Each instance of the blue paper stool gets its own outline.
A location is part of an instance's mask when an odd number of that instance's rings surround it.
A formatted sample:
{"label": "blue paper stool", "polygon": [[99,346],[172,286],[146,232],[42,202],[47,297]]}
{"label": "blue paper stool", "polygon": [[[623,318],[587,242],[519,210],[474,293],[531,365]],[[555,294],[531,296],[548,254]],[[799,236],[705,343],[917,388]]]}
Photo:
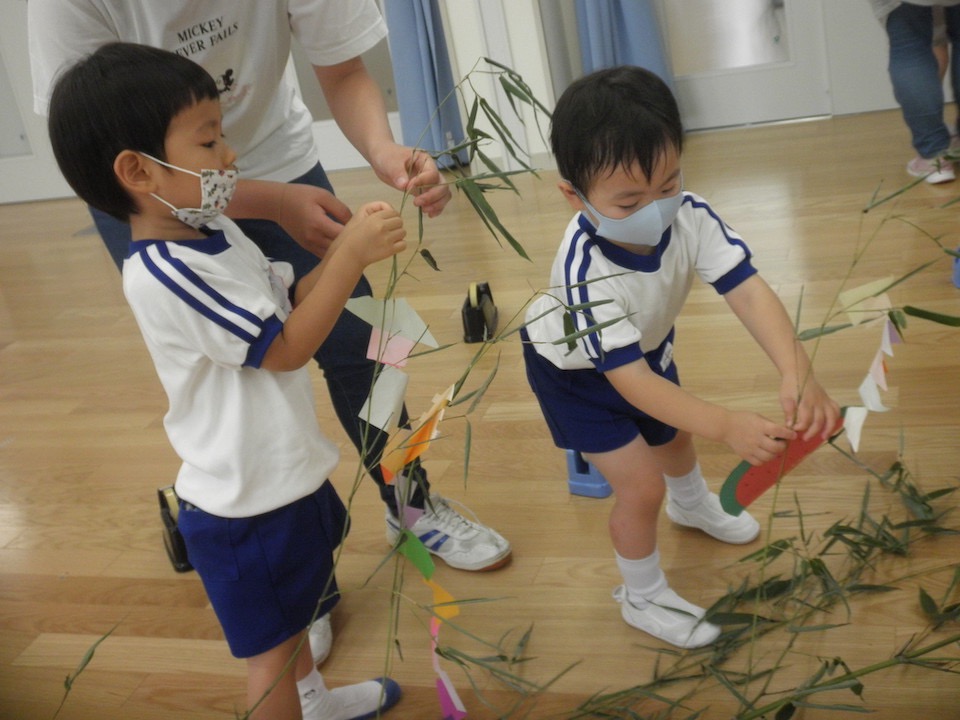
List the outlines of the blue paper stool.
{"label": "blue paper stool", "polygon": [[576,450],[566,450],[568,469],[568,489],[571,494],[597,498],[606,498],[612,493],[612,489],[598,470],[587,462]]}

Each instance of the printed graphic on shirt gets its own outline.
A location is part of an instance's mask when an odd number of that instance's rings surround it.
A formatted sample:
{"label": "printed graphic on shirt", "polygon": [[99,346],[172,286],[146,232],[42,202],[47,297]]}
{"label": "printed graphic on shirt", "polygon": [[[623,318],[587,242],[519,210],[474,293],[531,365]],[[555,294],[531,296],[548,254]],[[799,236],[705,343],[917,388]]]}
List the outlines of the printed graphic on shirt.
{"label": "printed graphic on shirt", "polygon": [[[202,53],[208,53],[219,44],[224,42],[239,31],[239,21],[226,19],[223,15],[193,24],[175,33],[179,44],[173,51],[180,55],[189,58]],[[236,85],[237,81],[234,68],[228,67],[220,73],[213,73],[222,100],[230,98],[230,103],[238,101],[230,96]]]}

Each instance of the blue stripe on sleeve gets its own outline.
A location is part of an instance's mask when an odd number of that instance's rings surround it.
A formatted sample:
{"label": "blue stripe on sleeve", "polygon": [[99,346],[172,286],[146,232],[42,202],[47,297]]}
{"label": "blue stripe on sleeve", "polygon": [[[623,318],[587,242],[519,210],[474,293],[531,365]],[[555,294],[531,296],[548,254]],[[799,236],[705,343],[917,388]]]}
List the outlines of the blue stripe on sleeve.
{"label": "blue stripe on sleeve", "polygon": [[728,292],[736,287],[751,276],[758,272],[752,265],[748,257],[719,279],[711,284],[717,292],[722,295]]}
{"label": "blue stripe on sleeve", "polygon": [[746,260],[752,258],[752,253],[742,239],[732,237],[728,231],[732,229],[717,215],[710,205],[705,202],[693,200],[690,196],[686,196],[685,203],[688,199],[692,207],[699,208],[705,210],[709,215],[720,227],[721,231],[728,243],[741,247],[745,254]]}
{"label": "blue stripe on sleeve", "polygon": [[268,349],[273,341],[283,328],[283,322],[275,315],[265,321],[260,337],[254,342],[250,344],[247,356],[243,364],[246,367],[259,368]]}
{"label": "blue stripe on sleeve", "polygon": [[[248,343],[254,343],[256,337],[230,320],[202,303],[185,290],[156,264],[145,250],[141,255],[144,265],[153,276],[195,311]],[[163,257],[169,261],[181,274],[188,281],[229,311],[248,319],[258,327],[262,325],[263,321],[251,313],[234,305],[217,293],[181,262],[174,259],[169,255],[169,249],[160,244],[155,245]]]}
{"label": "blue stripe on sleeve", "polygon": [[[579,230],[572,239],[565,263],[564,273],[567,285],[566,290],[568,305],[572,306],[589,302],[589,284],[585,283],[591,263],[590,250],[595,243],[592,239],[588,239],[580,245],[580,241],[585,234],[583,230]],[[588,357],[601,357],[603,353],[598,333],[591,333],[579,338]],[[572,313],[574,328],[578,331],[586,329],[596,324],[591,309],[587,309]],[[581,260],[576,265],[576,259],[578,248],[582,254]]]}

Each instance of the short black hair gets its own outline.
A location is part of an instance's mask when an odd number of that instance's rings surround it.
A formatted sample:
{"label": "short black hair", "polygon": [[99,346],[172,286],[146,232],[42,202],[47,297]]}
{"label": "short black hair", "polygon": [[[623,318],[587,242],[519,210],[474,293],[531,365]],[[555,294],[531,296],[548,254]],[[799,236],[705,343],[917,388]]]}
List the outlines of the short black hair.
{"label": "short black hair", "polygon": [[600,172],[612,172],[619,167],[629,170],[636,162],[648,180],[664,152],[672,145],[678,153],[682,151],[683,130],[678,107],[672,92],[662,79],[650,71],[634,66],[620,66],[594,72],[574,81],[561,95],[552,114],[551,131],[551,146],[560,175],[585,196]]}
{"label": "short black hair", "polygon": [[190,60],[168,51],[138,44],[117,42],[104,45],[65,70],[57,79],[51,97],[48,116],[48,130],[55,158],[66,180],[79,197],[93,207],[124,221],[137,211],[134,202],[118,182],[113,167],[117,154],[126,149],[143,152],[165,161],[164,142],[171,121],[179,112],[205,99],[219,99],[216,83],[202,67]]}

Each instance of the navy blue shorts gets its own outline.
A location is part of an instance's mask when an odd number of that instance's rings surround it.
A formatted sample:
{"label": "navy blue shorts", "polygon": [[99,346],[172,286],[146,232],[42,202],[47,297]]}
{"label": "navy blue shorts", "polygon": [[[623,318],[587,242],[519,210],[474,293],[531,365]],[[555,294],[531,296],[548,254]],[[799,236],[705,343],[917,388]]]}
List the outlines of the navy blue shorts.
{"label": "navy blue shorts", "polygon": [[[665,444],[676,438],[677,430],[644,413],[625,400],[601,372],[594,369],[564,370],[557,367],[537,353],[525,331],[521,330],[527,378],[539,402],[554,442],[558,447],[588,453],[608,452],[622,447],[640,435],[651,447]],[[678,370],[672,360],[665,371],[651,365],[656,373],[679,386]],[[673,339],[672,331],[664,345]]]}
{"label": "navy blue shorts", "polygon": [[268,651],[307,628],[312,618],[328,613],[340,599],[334,573],[333,552],[343,536],[347,520],[346,508],[328,480],[317,491],[295,502],[264,514],[247,518],[221,518],[181,501],[177,524],[186,544],[188,557],[201,579],[221,625],[231,652],[235,657],[246,658]]}

